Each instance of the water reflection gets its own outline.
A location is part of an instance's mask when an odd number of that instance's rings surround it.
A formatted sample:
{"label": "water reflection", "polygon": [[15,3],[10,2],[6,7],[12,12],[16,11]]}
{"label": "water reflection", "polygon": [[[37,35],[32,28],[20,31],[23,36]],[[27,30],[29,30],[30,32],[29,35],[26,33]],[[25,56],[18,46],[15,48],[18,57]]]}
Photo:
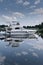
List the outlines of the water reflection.
{"label": "water reflection", "polygon": [[3,40],[1,37],[0,46],[0,65],[43,65],[43,41],[41,37],[38,37],[38,41],[36,38],[28,37],[30,38],[15,38],[9,37],[5,37]]}
{"label": "water reflection", "polygon": [[17,47],[18,47],[20,43],[27,39],[38,39],[33,35],[31,33],[31,35],[24,37],[11,37],[11,34],[10,36],[6,35],[0,37],[0,40],[4,40],[4,42],[8,42],[8,45],[5,46]]}
{"label": "water reflection", "polygon": [[10,43],[6,46],[18,47],[20,42],[23,42],[23,38],[5,38],[4,40],[5,42],[9,42]]}
{"label": "water reflection", "polygon": [[41,38],[43,38],[43,34],[41,32],[39,36],[41,36]]}

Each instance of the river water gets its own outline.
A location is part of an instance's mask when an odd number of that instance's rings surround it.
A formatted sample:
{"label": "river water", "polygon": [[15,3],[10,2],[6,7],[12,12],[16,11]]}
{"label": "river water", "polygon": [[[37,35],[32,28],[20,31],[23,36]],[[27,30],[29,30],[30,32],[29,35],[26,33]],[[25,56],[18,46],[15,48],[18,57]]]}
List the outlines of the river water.
{"label": "river water", "polygon": [[11,40],[13,41],[6,41],[6,39],[2,40],[0,40],[0,65],[43,65],[43,39],[42,38],[38,36],[38,38],[37,39],[33,38],[29,39],[31,38],[23,39],[25,38],[22,38],[18,39],[20,38],[16,39],[18,38]]}

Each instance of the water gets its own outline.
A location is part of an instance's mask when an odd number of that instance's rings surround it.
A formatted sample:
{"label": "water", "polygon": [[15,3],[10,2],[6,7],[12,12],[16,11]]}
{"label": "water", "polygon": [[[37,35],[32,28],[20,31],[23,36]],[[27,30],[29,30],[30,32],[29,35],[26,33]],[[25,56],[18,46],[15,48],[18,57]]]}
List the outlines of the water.
{"label": "water", "polygon": [[43,65],[43,39],[42,38],[38,36],[38,39],[30,38],[32,39],[26,38],[28,39],[24,38],[16,38],[8,40],[9,39],[0,40],[0,65]]}

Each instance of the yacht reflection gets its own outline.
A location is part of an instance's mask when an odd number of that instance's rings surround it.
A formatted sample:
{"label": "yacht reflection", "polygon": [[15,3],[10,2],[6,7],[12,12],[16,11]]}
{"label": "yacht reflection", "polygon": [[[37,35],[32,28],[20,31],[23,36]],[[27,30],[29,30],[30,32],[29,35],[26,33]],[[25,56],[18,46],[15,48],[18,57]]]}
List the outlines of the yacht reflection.
{"label": "yacht reflection", "polygon": [[20,42],[23,42],[24,41],[23,38],[5,38],[4,41],[9,43],[8,44],[7,46],[18,47]]}
{"label": "yacht reflection", "polygon": [[16,37],[18,36],[14,37],[10,36],[12,35],[0,35],[0,40],[5,40],[3,41],[8,42],[7,46],[16,47],[18,47],[20,43],[24,41],[26,39],[37,39],[39,37],[35,34],[30,34],[27,36],[22,36],[24,37],[20,36]]}

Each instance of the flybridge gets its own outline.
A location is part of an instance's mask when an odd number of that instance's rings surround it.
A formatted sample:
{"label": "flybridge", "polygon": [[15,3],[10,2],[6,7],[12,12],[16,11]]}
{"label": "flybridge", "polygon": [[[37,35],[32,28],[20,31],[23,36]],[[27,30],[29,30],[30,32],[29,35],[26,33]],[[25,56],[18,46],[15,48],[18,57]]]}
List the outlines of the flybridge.
{"label": "flybridge", "polygon": [[20,23],[16,21],[12,21],[7,23],[15,25],[20,25]]}

